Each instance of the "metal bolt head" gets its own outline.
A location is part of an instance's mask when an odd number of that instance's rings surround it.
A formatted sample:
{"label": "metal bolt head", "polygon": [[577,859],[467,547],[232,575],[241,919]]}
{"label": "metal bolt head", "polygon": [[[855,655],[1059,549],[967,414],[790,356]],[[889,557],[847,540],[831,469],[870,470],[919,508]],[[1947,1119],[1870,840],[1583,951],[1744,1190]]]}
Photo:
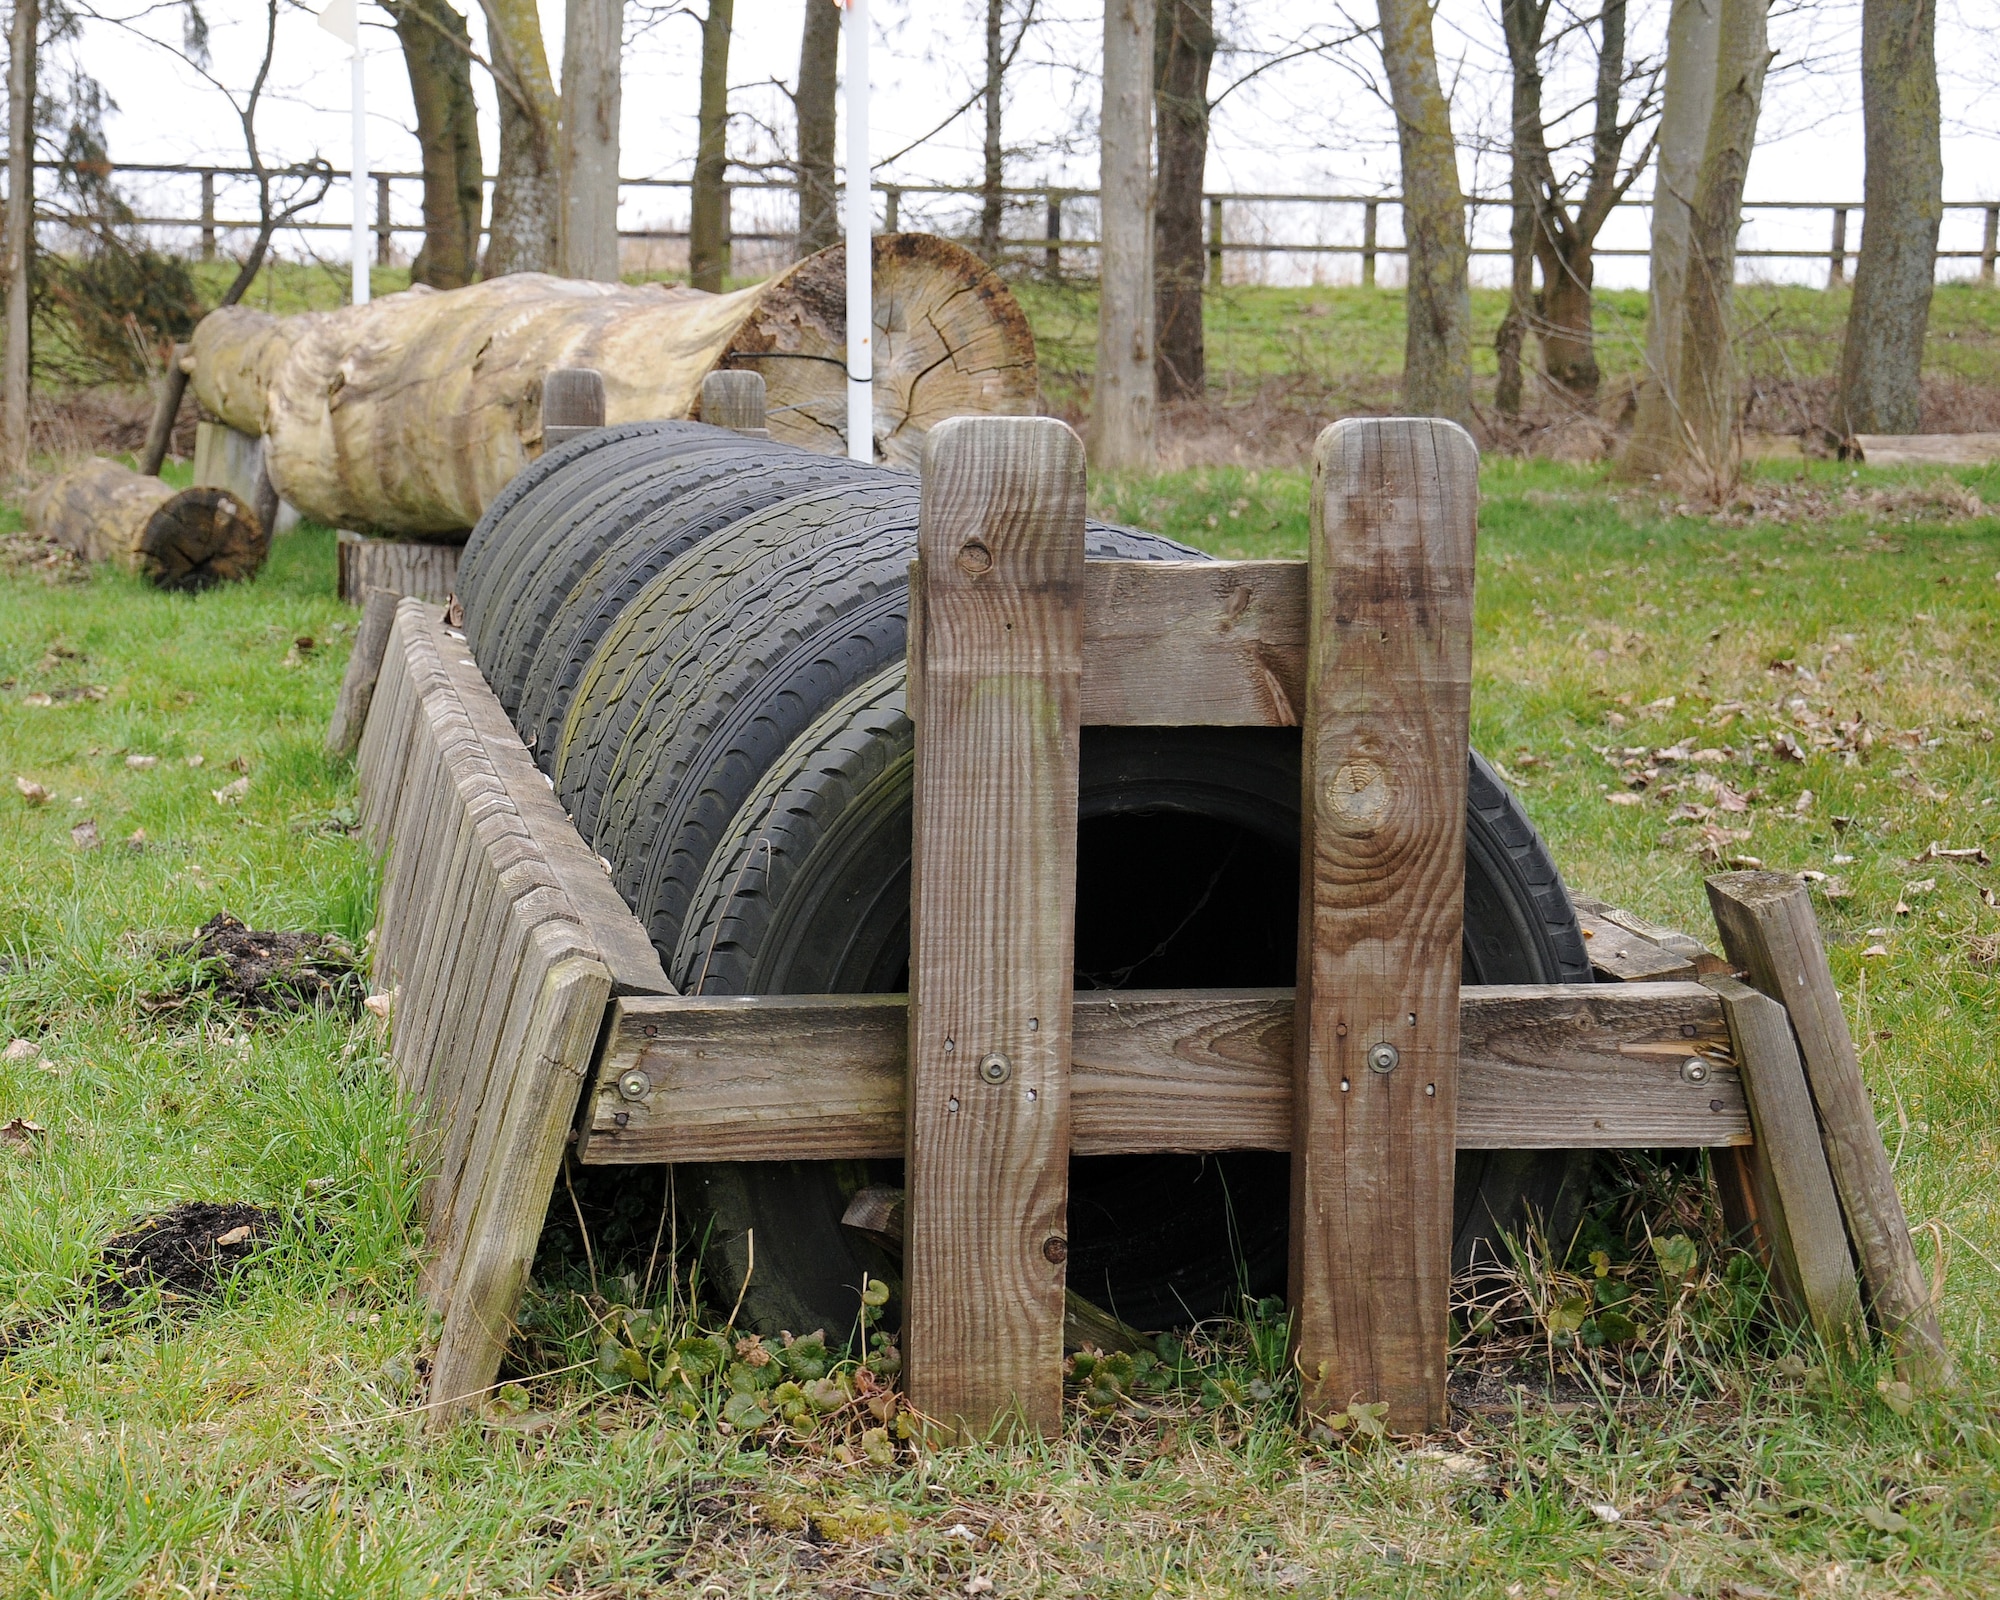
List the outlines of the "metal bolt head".
{"label": "metal bolt head", "polygon": [[641,1068],[632,1068],[624,1072],[618,1080],[618,1092],[626,1099],[636,1101],[645,1099],[652,1087],[648,1074]]}
{"label": "metal bolt head", "polygon": [[1394,1045],[1385,1041],[1376,1043],[1369,1048],[1366,1058],[1370,1070],[1379,1074],[1385,1074],[1392,1071],[1398,1066],[1400,1059],[1400,1052]]}
{"label": "metal bolt head", "polygon": [[993,1052],[984,1056],[979,1063],[977,1070],[981,1080],[990,1085],[997,1085],[1006,1082],[1011,1075],[1011,1063],[1007,1056],[998,1052]]}
{"label": "metal bolt head", "polygon": [[1688,1057],[1681,1065],[1680,1074],[1683,1080],[1691,1084],[1700,1084],[1706,1081],[1709,1075],[1708,1064],[1696,1057]]}

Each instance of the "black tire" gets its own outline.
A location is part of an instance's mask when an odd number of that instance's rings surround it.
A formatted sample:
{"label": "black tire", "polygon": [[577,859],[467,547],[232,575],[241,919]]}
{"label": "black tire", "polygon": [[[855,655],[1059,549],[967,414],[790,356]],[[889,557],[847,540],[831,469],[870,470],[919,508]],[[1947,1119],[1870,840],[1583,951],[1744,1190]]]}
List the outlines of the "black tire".
{"label": "black tire", "polygon": [[494,613],[492,591],[503,563],[503,555],[532,523],[544,539],[560,524],[560,507],[578,479],[569,469],[579,463],[619,459],[635,454],[667,453],[719,431],[688,422],[660,421],[629,424],[594,430],[544,453],[515,476],[487,507],[466,542],[455,584],[455,594],[466,616],[468,641],[478,641]]}
{"label": "black tire", "polygon": [[635,598],[676,558],[720,531],[783,501],[835,487],[894,481],[907,485],[914,496],[916,479],[865,464],[789,450],[777,456],[761,454],[731,459],[697,476],[689,466],[686,491],[621,532],[574,583],[542,631],[531,662],[525,671],[515,724],[546,770],[553,769],[554,753],[578,685],[603,640]]}
{"label": "black tire", "polygon": [[[1298,736],[1255,729],[1085,729],[1078,876],[1078,985],[1172,986],[1282,985],[1292,978],[1297,859]],[[903,712],[901,670],[892,667],[833,704],[752,792],[697,884],[668,970],[688,993],[895,991],[907,986],[911,729]],[[1071,1287],[1141,1327],[1179,1324],[1238,1309],[1240,1294],[1283,1293],[1289,1162],[1281,1155],[1245,1151],[1215,1157],[1135,1156],[1075,1160],[1070,1173]],[[865,1182],[900,1182],[899,1163],[793,1163],[690,1166],[680,1178],[709,1220],[717,1281],[741,1282],[747,1231],[757,1232],[757,1268],[743,1306],[753,1325],[772,1329],[851,1324],[860,1273],[885,1274],[891,1264],[838,1224],[846,1197]],[[1590,981],[1582,941],[1559,878],[1532,826],[1483,761],[1473,757],[1468,815],[1466,980],[1484,982]],[[1572,1222],[1588,1176],[1588,1154],[1466,1152],[1457,1163],[1455,1261],[1462,1269],[1534,1212],[1560,1231]]]}

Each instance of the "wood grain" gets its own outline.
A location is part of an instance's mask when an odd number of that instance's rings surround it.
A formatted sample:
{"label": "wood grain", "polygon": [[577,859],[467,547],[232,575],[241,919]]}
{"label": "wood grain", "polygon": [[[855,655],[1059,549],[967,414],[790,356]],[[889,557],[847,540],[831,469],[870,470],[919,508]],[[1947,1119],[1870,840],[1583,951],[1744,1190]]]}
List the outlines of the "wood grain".
{"label": "wood grain", "polygon": [[1810,1093],[1784,1007],[1735,978],[1717,975],[1705,980],[1723,1004],[1755,1134],[1755,1144],[1730,1151],[1715,1163],[1733,1233],[1748,1234],[1770,1273],[1775,1291],[1797,1320],[1812,1326],[1829,1349],[1851,1357],[1866,1352],[1867,1332],[1844,1224],[1821,1144]]}
{"label": "wood grain", "polygon": [[[1444,1424],[1463,902],[1464,848],[1478,451],[1457,425],[1429,418],[1337,422],[1315,445],[1308,560],[1310,641],[1302,755],[1302,863],[1290,1248],[1293,1355],[1309,1412],[1338,1412],[1353,1402],[1386,1402],[1393,1432],[1428,1431]],[[1393,1049],[1391,1070],[1371,1070],[1371,1050]]]}
{"label": "wood grain", "polygon": [[1952,1364],[1910,1235],[1908,1224],[1805,887],[1795,875],[1741,871],[1708,879],[1709,898],[1727,956],[1745,971],[1750,985],[1780,1002],[1789,1013],[1817,1113],[1822,1143],[1875,1319],[1892,1344],[1899,1372],[1911,1383],[1940,1388],[1954,1381]]}
{"label": "wood grain", "polygon": [[1588,896],[1572,893],[1572,902],[1579,915],[1589,914],[1637,936],[1673,955],[1682,957],[1694,967],[1698,976],[1731,971],[1729,963],[1691,935],[1656,924],[1633,913]]}
{"label": "wood grain", "polygon": [[[588,1103],[578,1155],[587,1164],[800,1159],[892,1159],[903,1154],[907,1041],[905,996],[637,997],[617,1004]],[[1461,990],[1458,1149],[1695,1148],[1746,1144],[1750,1127],[1718,998],[1697,984],[1472,987]],[[1074,996],[1071,1150],[1073,1155],[1291,1148],[1294,1000],[1291,989],[1264,990],[1083,992]],[[1692,1058],[1705,1063],[1702,1081],[1690,1081],[1681,1069]]]}
{"label": "wood grain", "polygon": [[1060,1428],[1078,772],[1085,478],[1081,443],[1063,423],[1043,418],[959,418],[939,424],[925,440],[910,676],[917,710],[911,906],[905,1372],[913,1405],[946,1429],[977,1438],[1013,1421],[1051,1435]]}
{"label": "wood grain", "polygon": [[1180,725],[1297,726],[1303,708],[1306,649],[1306,563],[1295,561],[1161,562],[1087,561],[1084,576],[1082,720],[1086,725]]}
{"label": "wood grain", "polygon": [[453,593],[463,545],[369,537],[341,528],[336,539],[338,597],[346,603],[359,606],[368,590],[377,587],[442,605]]}
{"label": "wood grain", "polygon": [[766,415],[766,387],[763,375],[755,371],[721,370],[709,373],[703,380],[698,415],[703,422],[755,437],[770,438]]}
{"label": "wood grain", "polygon": [[1669,951],[1606,918],[1578,907],[1577,916],[1593,971],[1603,980],[1616,982],[1691,981],[1697,976],[1697,968],[1686,956]]}
{"label": "wood grain", "polygon": [[392,589],[370,588],[364,596],[361,619],[337,697],[325,744],[329,755],[350,756],[358,747],[377,686],[399,597]]}

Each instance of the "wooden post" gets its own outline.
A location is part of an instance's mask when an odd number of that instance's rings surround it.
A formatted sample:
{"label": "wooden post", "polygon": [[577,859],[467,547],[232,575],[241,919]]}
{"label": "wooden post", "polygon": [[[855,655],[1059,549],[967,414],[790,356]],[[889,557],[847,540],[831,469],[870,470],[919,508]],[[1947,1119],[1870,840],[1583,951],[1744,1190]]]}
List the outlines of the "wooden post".
{"label": "wooden post", "polygon": [[918,562],[911,591],[910,706],[916,729],[910,968],[906,1372],[913,1405],[959,1437],[981,1437],[1014,1421],[1054,1434],[1061,1417],[1081,664],[1085,461],[1078,437],[1053,418],[952,418],[925,438]]}
{"label": "wooden post", "polygon": [[1209,286],[1219,291],[1223,285],[1224,223],[1224,203],[1221,197],[1209,197],[1209,237],[1208,260]]}
{"label": "wooden post", "polygon": [[1710,903],[1729,959],[1745,970],[1751,985],[1783,1004],[1790,1015],[1814,1101],[1827,1160],[1875,1318],[1894,1348],[1898,1370],[1912,1383],[1943,1387],[1952,1383],[1952,1366],[1910,1237],[1908,1225],[1804,884],[1795,875],[1742,871],[1708,879]]}
{"label": "wooden post", "polygon": [[1049,190],[1046,202],[1045,253],[1045,275],[1049,282],[1060,282],[1062,275],[1061,252],[1063,204],[1063,195],[1059,190]]}
{"label": "wooden post", "polygon": [[1832,237],[1829,260],[1829,289],[1839,288],[1845,285],[1846,240],[1848,207],[1834,207]]}
{"label": "wooden post", "polygon": [[766,389],[763,375],[755,371],[719,370],[706,375],[703,382],[700,409],[701,421],[755,437],[770,438],[766,420]]}
{"label": "wooden post", "polygon": [[1379,202],[1371,200],[1365,203],[1362,253],[1361,282],[1363,287],[1372,288],[1376,286],[1377,276],[1377,235]]}
{"label": "wooden post", "polygon": [[1992,288],[1995,283],[1996,258],[2000,258],[2000,205],[1989,205],[1985,210],[1984,235],[1981,249],[1979,282],[1984,287]]}
{"label": "wooden post", "polygon": [[541,400],[544,452],[582,434],[605,426],[606,396],[603,375],[594,368],[551,368],[543,378]]}
{"label": "wooden post", "polygon": [[376,174],[376,265],[386,267],[392,264],[391,193],[389,175]]}
{"label": "wooden post", "polygon": [[1322,432],[1315,450],[1309,569],[1307,711],[1302,758],[1303,820],[1290,1270],[1294,1353],[1309,1410],[1334,1413],[1355,1402],[1388,1402],[1388,1427],[1403,1434],[1444,1424],[1463,915],[1464,846],[1478,452],[1461,427],[1435,418],[1343,421]]}
{"label": "wooden post", "polygon": [[[1755,1143],[1716,1151],[1715,1168],[1732,1233],[1746,1234],[1769,1270],[1776,1293],[1797,1319],[1808,1322],[1831,1350],[1848,1356],[1867,1350],[1867,1334],[1846,1234],[1795,1041],[1783,1006],[1733,977],[1716,975],[1705,981],[1721,1001],[1754,1131]],[[1699,1057],[1688,1058],[1703,1071],[1709,1070]]]}
{"label": "wooden post", "polygon": [[900,189],[893,186],[889,186],[884,188],[885,204],[885,212],[884,233],[894,233],[899,231],[899,215]]}
{"label": "wooden post", "polygon": [[211,263],[216,257],[215,194],[215,173],[211,170],[202,170],[200,174],[200,260]]}

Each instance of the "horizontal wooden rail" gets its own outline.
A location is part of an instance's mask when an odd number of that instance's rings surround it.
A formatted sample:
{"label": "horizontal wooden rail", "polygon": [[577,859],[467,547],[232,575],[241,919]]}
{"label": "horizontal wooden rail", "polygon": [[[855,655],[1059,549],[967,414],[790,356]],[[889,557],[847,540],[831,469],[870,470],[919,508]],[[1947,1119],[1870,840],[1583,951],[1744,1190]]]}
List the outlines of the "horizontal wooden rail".
{"label": "horizontal wooden rail", "polygon": [[[579,1140],[579,1158],[587,1163],[890,1158],[904,1154],[907,1008],[903,995],[631,998],[618,1002]],[[1719,1000],[1699,983],[1468,987],[1462,991],[1457,1144],[1462,1149],[1710,1147],[1748,1144],[1752,1134]],[[1072,1154],[1291,1148],[1294,993],[1270,990],[1078,992],[1074,1009]]]}

